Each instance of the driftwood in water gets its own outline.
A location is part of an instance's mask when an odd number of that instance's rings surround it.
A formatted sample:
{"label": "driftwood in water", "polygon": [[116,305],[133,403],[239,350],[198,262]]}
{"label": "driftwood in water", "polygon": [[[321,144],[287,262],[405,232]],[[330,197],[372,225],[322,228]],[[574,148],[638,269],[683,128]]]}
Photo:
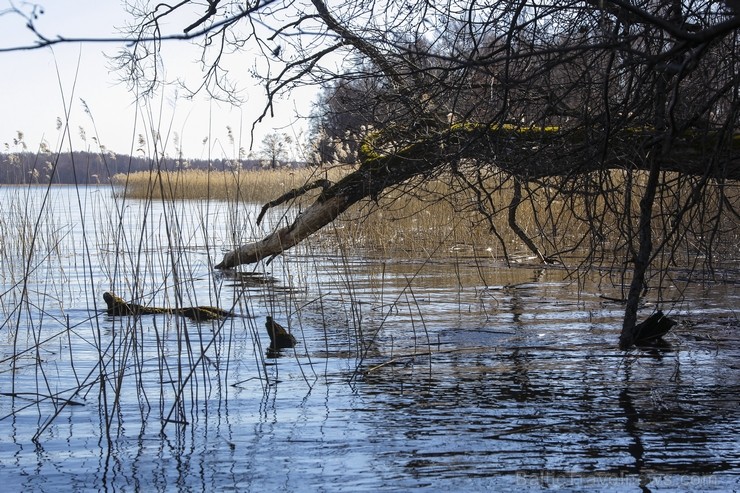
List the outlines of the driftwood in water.
{"label": "driftwood in water", "polygon": [[271,342],[270,341],[269,351],[276,351],[280,349],[291,348],[295,347],[297,342],[294,336],[279,324],[273,320],[272,316],[267,316],[265,325]]}
{"label": "driftwood in water", "polygon": [[216,307],[208,306],[169,308],[150,307],[133,303],[129,303],[112,293],[104,292],[103,297],[107,305],[107,314],[113,316],[130,316],[154,314],[171,314],[184,316],[197,321],[216,320],[231,316],[233,316],[233,313]]}
{"label": "driftwood in water", "polygon": [[624,350],[633,345],[638,346],[650,346],[660,344],[664,335],[668,333],[677,322],[667,317],[659,310],[642,322],[635,325],[631,334],[631,340],[628,338],[620,339],[620,344]]}

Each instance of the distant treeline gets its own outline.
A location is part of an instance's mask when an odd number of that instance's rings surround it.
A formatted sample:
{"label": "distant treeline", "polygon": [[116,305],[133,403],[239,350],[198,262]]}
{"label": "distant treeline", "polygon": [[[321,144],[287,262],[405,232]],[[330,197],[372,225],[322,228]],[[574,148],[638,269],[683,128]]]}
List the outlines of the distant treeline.
{"label": "distant treeline", "polygon": [[[77,152],[58,154],[22,152],[18,153],[0,153],[0,184],[27,184],[31,183],[86,184],[107,183],[111,177],[119,173],[129,173],[154,170],[173,171],[190,169],[224,171],[263,169],[267,163],[263,160],[237,160],[215,159],[210,160],[165,158],[138,157],[108,152],[103,153]],[[285,163],[280,167],[298,167],[298,163]]]}

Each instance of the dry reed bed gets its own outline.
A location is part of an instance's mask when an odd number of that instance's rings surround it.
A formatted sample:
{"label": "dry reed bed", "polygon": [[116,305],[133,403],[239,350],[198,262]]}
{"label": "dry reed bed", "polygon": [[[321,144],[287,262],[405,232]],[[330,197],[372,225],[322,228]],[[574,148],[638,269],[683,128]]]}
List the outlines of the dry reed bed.
{"label": "dry reed bed", "polygon": [[335,168],[324,170],[305,168],[246,171],[212,171],[198,170],[137,172],[129,174],[116,174],[112,179],[114,185],[122,188],[126,197],[138,199],[187,200],[214,200],[235,201],[251,203],[263,203],[268,202],[288,191],[320,178],[336,181],[348,172],[345,168]]}
{"label": "dry reed bed", "polygon": [[[393,190],[383,195],[378,201],[366,200],[349,209],[337,222],[320,233],[322,239],[336,241],[346,246],[374,250],[391,250],[417,254],[433,254],[456,249],[491,248],[492,240],[490,228],[472,208],[469,194],[451,192],[450,184],[440,179],[424,185],[424,193],[408,194],[406,190]],[[320,178],[326,178],[335,182],[354,169],[350,167],[334,167],[324,169],[308,168],[230,172],[211,172],[196,170],[169,172],[143,172],[113,176],[114,185],[121,187],[127,198],[175,200],[194,200],[203,199],[264,204],[293,189]],[[316,198],[319,191],[315,190],[288,204],[306,206]]]}
{"label": "dry reed bed", "polygon": [[[509,227],[507,213],[512,199],[512,182],[493,171],[480,181],[488,191],[482,200],[463,178],[446,174],[422,183],[412,183],[386,192],[376,201],[368,199],[351,208],[334,223],[320,232],[319,238],[332,240],[345,247],[423,256],[478,255],[531,254]],[[637,235],[639,203],[645,178],[641,172],[634,173],[630,185],[633,193],[626,193],[626,173],[618,169],[577,178],[578,183],[553,180],[525,189],[516,216],[518,224],[546,254],[586,252],[594,258],[624,258]],[[334,167],[222,172],[193,170],[173,172],[144,172],[114,176],[114,184],[123,188],[126,197],[171,200],[205,199],[231,202],[264,204],[293,189],[320,178],[336,181],[352,171],[352,167]],[[723,187],[721,197],[717,187],[708,187],[704,206],[678,214],[696,182],[665,173],[663,186],[655,207],[654,234],[656,243],[674,232],[676,224],[691,237],[684,242],[684,252],[671,248],[671,252],[694,257],[696,252],[685,248],[689,244],[695,247],[706,234],[702,227],[706,221],[697,215],[719,205],[723,201],[738,205],[738,186]],[[721,230],[734,238],[738,235],[737,221],[721,222]],[[287,204],[304,208],[314,200],[318,190]],[[577,187],[587,193],[569,193]]]}

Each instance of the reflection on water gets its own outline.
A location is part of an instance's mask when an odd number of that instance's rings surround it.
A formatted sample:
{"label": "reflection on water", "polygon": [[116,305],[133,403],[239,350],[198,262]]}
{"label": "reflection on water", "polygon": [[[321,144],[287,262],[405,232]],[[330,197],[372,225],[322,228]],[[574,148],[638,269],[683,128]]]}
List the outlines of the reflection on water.
{"label": "reflection on water", "polygon": [[[57,243],[58,254],[39,261],[26,293],[18,293],[18,279],[4,267],[0,384],[0,470],[9,490],[118,490],[357,491],[546,489],[626,491],[731,490],[740,488],[739,412],[740,377],[736,271],[726,270],[727,283],[689,286],[686,302],[662,307],[681,323],[667,338],[671,347],[624,353],[616,349],[622,307],[597,295],[615,295],[593,278],[576,290],[564,270],[523,265],[508,269],[494,259],[460,258],[430,261],[359,256],[345,258],[298,250],[255,273],[211,275],[207,259],[219,257],[226,226],[204,235],[194,220],[171,249],[172,236],[160,243],[153,227],[137,251],[135,231],[145,221],[132,212],[145,210],[151,224],[173,224],[166,205],[130,203],[118,236],[103,224],[116,224],[122,219],[102,219],[100,208],[86,221],[64,210],[77,246]],[[151,315],[129,320],[104,315],[98,294],[114,285],[132,289],[120,295],[160,305],[218,304],[241,315],[222,323],[195,323],[181,317]],[[269,341],[263,322],[269,313],[296,336],[299,343],[276,358],[265,358]],[[661,295],[670,300],[678,288],[668,288]],[[202,218],[203,210],[177,212]],[[132,247],[115,253],[120,240]],[[91,254],[78,246],[87,241]],[[135,282],[127,276],[139,269]],[[43,427],[36,443],[30,440]]]}

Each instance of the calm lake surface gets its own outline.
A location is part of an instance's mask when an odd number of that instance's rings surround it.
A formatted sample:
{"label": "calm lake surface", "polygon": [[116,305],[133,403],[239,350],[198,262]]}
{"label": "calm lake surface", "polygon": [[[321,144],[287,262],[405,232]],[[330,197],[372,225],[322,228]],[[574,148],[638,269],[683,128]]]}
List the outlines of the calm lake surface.
{"label": "calm lake surface", "polygon": [[[270,229],[253,225],[260,207],[201,201],[168,203],[117,199],[109,188],[4,188],[0,189],[1,306],[0,347],[0,479],[6,491],[491,491],[504,489],[578,491],[740,491],[740,323],[740,253],[724,261],[712,282],[684,285],[680,268],[669,276],[664,289],[648,296],[641,319],[660,307],[680,324],[667,336],[670,348],[624,352],[616,349],[623,307],[602,297],[621,297],[613,271],[578,275],[564,268],[538,266],[525,258],[510,268],[494,254],[475,256],[464,244],[433,260],[355,252],[340,248],[329,232],[269,263],[220,274],[210,268],[234,244],[258,238]],[[105,312],[105,290],[142,304],[162,307],[217,305],[238,315],[225,321],[197,323],[178,316],[110,317]],[[268,314],[289,329],[299,340],[297,347],[268,355],[264,319]],[[278,211],[270,224],[282,221]]]}

